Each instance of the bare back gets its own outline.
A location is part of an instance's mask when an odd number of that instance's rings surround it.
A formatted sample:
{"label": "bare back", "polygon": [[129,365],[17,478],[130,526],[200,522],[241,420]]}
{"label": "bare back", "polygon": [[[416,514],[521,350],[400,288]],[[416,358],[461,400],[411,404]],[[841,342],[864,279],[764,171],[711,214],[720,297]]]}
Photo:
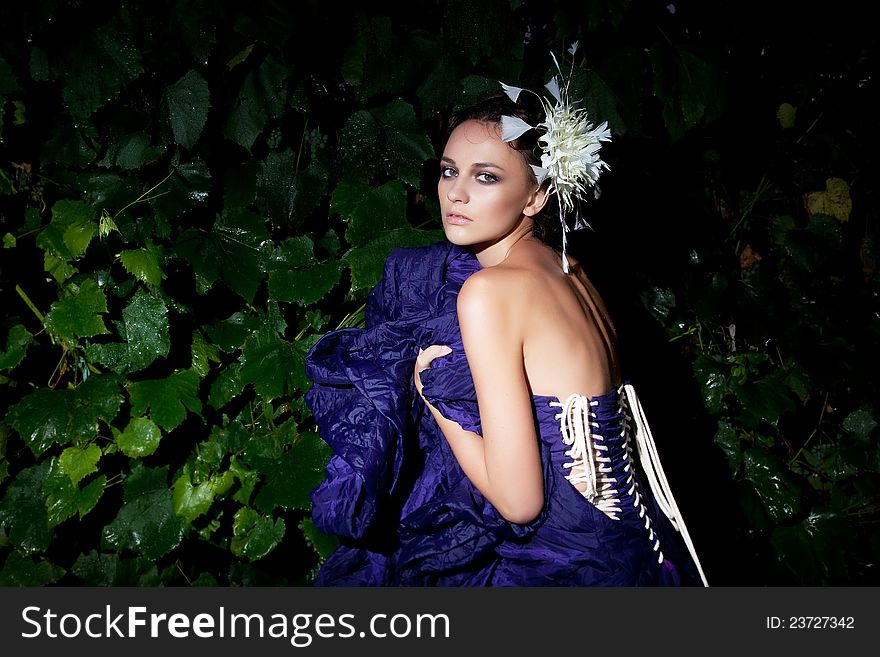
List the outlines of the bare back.
{"label": "bare back", "polygon": [[516,308],[522,320],[524,365],[526,376],[533,394],[555,396],[564,401],[572,392],[590,396],[603,394],[620,383],[614,326],[600,297],[577,261],[569,256],[570,274],[562,273],[559,253],[535,239],[523,239],[497,267],[517,271],[517,278],[520,282]]}

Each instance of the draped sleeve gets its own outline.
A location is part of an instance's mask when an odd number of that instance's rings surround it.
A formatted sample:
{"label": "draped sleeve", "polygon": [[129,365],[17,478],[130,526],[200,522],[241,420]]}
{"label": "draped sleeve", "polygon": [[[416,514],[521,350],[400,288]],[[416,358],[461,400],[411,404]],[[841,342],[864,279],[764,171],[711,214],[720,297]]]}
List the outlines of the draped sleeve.
{"label": "draped sleeve", "polygon": [[342,545],[322,566],[316,584],[427,584],[435,574],[460,572],[463,576],[501,540],[526,538],[543,520],[543,515],[525,526],[508,522],[491,506],[463,473],[437,423],[414,388],[413,371],[418,350],[433,344],[450,345],[452,352],[433,361],[431,367],[421,373],[424,395],[442,414],[477,434],[482,433],[474,386],[462,344],[456,310],[457,293],[466,278],[481,267],[472,253],[444,241],[425,247],[394,249],[386,261],[382,278],[367,297],[364,329],[335,330],[322,337],[306,355],[306,372],[312,383],[304,398],[317,423],[319,433],[332,449],[324,481],[311,493],[312,518],[319,530],[340,537]]}

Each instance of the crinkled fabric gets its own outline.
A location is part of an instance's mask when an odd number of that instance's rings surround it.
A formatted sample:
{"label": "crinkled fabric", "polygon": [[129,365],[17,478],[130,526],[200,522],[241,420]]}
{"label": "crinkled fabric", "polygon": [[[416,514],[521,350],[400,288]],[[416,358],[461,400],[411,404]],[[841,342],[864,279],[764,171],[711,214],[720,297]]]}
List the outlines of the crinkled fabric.
{"label": "crinkled fabric", "polygon": [[[304,399],[332,453],[323,482],[311,493],[312,519],[322,532],[340,537],[340,547],[323,562],[314,583],[319,586],[585,586],[680,585],[695,572],[675,567],[687,561],[674,532],[651,499],[645,495],[657,534],[671,545],[663,562],[659,561],[636,509],[613,521],[583,498],[565,478],[565,450],[551,397],[533,396],[536,433],[540,436],[546,501],[539,516],[527,524],[511,523],[502,517],[463,473],[437,423],[414,388],[413,371],[418,350],[433,344],[450,345],[452,352],[433,361],[431,367],[421,373],[424,395],[443,415],[481,435],[479,411],[457,321],[456,298],[463,281],[481,267],[475,255],[444,240],[426,247],[394,249],[387,259],[382,279],[368,295],[364,328],[332,331],[319,340],[306,356],[306,373],[313,383]],[[602,399],[603,426],[620,427],[616,390]]]}

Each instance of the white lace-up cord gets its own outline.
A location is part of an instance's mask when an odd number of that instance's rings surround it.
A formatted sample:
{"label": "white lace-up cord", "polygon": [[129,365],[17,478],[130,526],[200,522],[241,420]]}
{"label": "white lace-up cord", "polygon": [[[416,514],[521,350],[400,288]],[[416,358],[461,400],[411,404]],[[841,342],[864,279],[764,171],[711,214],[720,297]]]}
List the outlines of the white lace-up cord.
{"label": "white lace-up cord", "polygon": [[598,423],[591,421],[595,414],[589,409],[599,402],[591,402],[586,396],[571,394],[564,404],[559,402],[550,402],[550,406],[562,406],[562,412],[554,417],[559,420],[563,443],[572,447],[564,453],[573,459],[571,463],[564,463],[563,467],[572,471],[565,478],[574,485],[586,483],[586,490],[582,491],[578,490],[587,500],[612,519],[618,520],[619,501],[616,497],[618,491],[613,487],[617,479],[604,475],[612,470],[610,464],[611,458],[600,456],[599,452],[607,452],[607,446],[595,443],[604,441],[604,437],[593,432],[592,427],[598,428]]}
{"label": "white lace-up cord", "polygon": [[704,586],[708,584],[690,536],[673,495],[664,471],[660,462],[659,455],[644,412],[634,388],[630,383],[623,386],[629,408],[635,423],[636,446],[642,466],[658,506],[669,519],[674,528],[680,532],[696,566]]}

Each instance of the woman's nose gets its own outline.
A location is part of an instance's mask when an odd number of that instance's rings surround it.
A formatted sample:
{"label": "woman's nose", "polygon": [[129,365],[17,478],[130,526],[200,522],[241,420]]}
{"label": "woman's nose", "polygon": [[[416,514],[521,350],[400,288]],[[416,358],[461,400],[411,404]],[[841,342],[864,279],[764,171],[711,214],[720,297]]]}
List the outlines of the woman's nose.
{"label": "woman's nose", "polygon": [[456,179],[451,180],[447,188],[447,197],[450,202],[465,202],[467,199],[467,193],[465,187],[457,177]]}

